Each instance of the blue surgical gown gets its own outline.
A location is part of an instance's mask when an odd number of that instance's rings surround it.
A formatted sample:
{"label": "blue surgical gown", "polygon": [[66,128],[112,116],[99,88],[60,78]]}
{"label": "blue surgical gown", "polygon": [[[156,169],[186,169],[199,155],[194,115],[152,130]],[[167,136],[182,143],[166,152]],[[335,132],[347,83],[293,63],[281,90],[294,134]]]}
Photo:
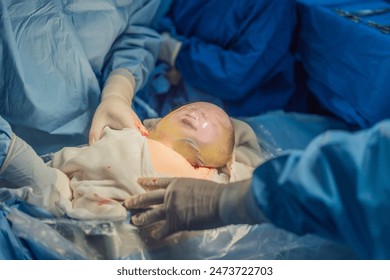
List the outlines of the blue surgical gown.
{"label": "blue surgical gown", "polygon": [[159,0],[28,0],[2,0],[0,4],[0,41],[0,115],[9,123],[16,134],[27,142],[40,154],[56,151],[64,146],[80,145],[87,142],[87,136],[93,114],[100,101],[101,88],[110,72],[117,68],[125,68],[132,73],[136,81],[136,91],[143,85],[150,70],[153,69],[158,51],[160,39],[157,33],[148,27],[159,4]]}
{"label": "blue surgical gown", "polygon": [[379,123],[370,129],[352,133],[341,131],[330,131],[323,134],[314,139],[304,151],[291,151],[259,166],[254,172],[252,190],[258,206],[275,225],[299,234],[310,233],[315,233],[328,238],[346,243],[362,258],[373,259],[390,259],[390,221],[388,217],[390,210],[390,185],[389,181],[390,167],[390,120],[386,120]]}
{"label": "blue surgical gown", "polygon": [[[225,0],[174,0],[166,15],[160,20],[159,31],[163,32],[167,31],[183,43],[176,60],[176,67],[181,74],[185,83],[196,90],[186,94],[197,95],[197,90],[222,100],[223,106],[231,116],[252,116],[269,110],[285,108],[295,89],[294,81],[293,58],[290,52],[290,47],[295,21],[295,1],[289,0],[251,0],[247,1]],[[170,103],[176,92],[182,96],[184,91],[192,91],[185,87],[178,88],[172,87],[165,100]],[[146,100],[151,99],[150,93],[145,94]],[[197,100],[196,95],[192,100],[189,96],[188,102]],[[160,105],[162,100],[158,100],[156,106]],[[199,99],[205,100],[201,94]],[[162,9],[166,8],[163,4]]]}

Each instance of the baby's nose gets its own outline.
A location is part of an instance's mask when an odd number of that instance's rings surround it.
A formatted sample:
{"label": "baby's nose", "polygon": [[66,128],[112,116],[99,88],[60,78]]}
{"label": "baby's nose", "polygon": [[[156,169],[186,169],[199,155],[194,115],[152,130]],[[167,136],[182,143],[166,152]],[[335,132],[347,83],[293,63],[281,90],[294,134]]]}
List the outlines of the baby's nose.
{"label": "baby's nose", "polygon": [[190,117],[196,120],[199,120],[200,118],[200,113],[198,111],[194,110],[193,110],[189,112]]}

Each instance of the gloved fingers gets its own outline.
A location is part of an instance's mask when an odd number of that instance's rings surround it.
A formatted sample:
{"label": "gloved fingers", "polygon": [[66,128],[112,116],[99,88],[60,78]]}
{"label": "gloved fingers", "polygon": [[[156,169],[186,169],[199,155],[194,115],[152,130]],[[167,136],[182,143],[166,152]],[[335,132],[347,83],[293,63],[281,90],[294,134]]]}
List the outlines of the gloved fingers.
{"label": "gloved fingers", "polygon": [[164,221],[152,230],[151,235],[154,239],[159,240],[167,237],[172,234],[168,225],[167,221]]}
{"label": "gloved fingers", "polygon": [[142,136],[148,136],[149,134],[148,130],[146,128],[142,123],[137,114],[132,110],[131,109],[134,126],[138,129],[139,133],[140,132]]}
{"label": "gloved fingers", "polygon": [[[120,114],[121,110],[120,106],[116,105],[115,102],[111,102],[103,101],[98,107],[93,117],[89,135],[89,143],[90,145],[99,140],[103,135],[103,131],[106,126],[108,126],[114,129],[118,129],[122,128],[123,124],[118,123],[121,122],[127,122],[131,124],[130,120],[123,119]],[[112,110],[117,110],[116,112]],[[123,104],[118,104],[121,105]]]}
{"label": "gloved fingers", "polygon": [[89,134],[89,144],[91,145],[95,142],[101,138],[103,129],[104,129],[105,125],[103,121],[102,122],[102,117],[98,110],[101,108],[98,108],[93,118]]}
{"label": "gloved fingers", "polygon": [[89,136],[89,144],[93,144],[94,142],[98,140],[102,137],[104,128],[107,126],[111,127],[112,129],[135,128],[144,136],[148,135],[148,131],[144,126],[137,115],[126,102],[122,99],[116,96],[112,96],[104,99],[97,109],[94,115],[91,126]]}
{"label": "gloved fingers", "polygon": [[138,178],[137,183],[147,190],[165,189],[176,179],[174,178],[160,178],[144,177],[140,177],[142,178]]}
{"label": "gloved fingers", "polygon": [[166,190],[164,189],[159,189],[157,190],[156,190],[137,195],[131,197],[126,199],[123,204],[127,209],[140,209],[147,208],[153,205],[161,204],[164,202],[164,198]]}
{"label": "gloved fingers", "polygon": [[137,231],[139,235],[145,243],[151,244],[153,247],[154,242],[156,242],[156,241],[152,234],[155,228],[160,227],[161,224],[165,223],[165,220],[163,220],[147,226],[140,227],[136,227],[138,228]]}
{"label": "gloved fingers", "polygon": [[170,84],[176,86],[180,83],[181,79],[181,75],[179,71],[175,68],[171,68],[166,74],[165,76],[168,80]]}
{"label": "gloved fingers", "polygon": [[168,33],[165,33],[161,34],[161,43],[158,58],[163,61],[167,62],[171,67],[175,67],[175,61],[181,47],[182,43],[178,40],[174,38]]}
{"label": "gloved fingers", "polygon": [[30,145],[14,134],[12,140],[6,159],[1,167],[1,177],[8,182],[18,187],[22,187],[27,186],[32,187],[36,194],[41,194],[45,187],[55,184],[56,178],[56,174],[55,170],[47,166]]}
{"label": "gloved fingers", "polygon": [[159,205],[159,206],[133,216],[131,220],[134,225],[139,226],[146,226],[160,221],[164,219],[165,219],[165,212],[163,206],[164,205]]}
{"label": "gloved fingers", "polygon": [[169,32],[163,32],[159,35],[161,35],[161,39],[163,40],[167,40],[172,39],[172,37]]}

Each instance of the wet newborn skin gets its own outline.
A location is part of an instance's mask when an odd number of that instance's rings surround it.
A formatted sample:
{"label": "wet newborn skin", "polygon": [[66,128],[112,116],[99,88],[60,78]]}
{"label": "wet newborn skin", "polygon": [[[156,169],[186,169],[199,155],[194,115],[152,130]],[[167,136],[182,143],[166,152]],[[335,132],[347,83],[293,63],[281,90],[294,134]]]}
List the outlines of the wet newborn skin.
{"label": "wet newborn skin", "polygon": [[221,177],[217,169],[213,168],[201,168],[203,167],[196,168],[189,163],[184,157],[167,146],[157,141],[151,139],[147,139],[148,143],[148,147],[150,154],[150,159],[154,170],[159,176],[166,177],[181,177],[192,178],[216,181],[225,179],[225,178],[229,181],[230,177]]}
{"label": "wet newborn skin", "polygon": [[205,102],[195,102],[183,106],[172,112],[160,120],[150,132],[148,138],[158,141],[169,147],[181,155],[189,161],[192,166],[198,167],[203,166],[215,168],[220,168],[225,167],[232,158],[234,143],[234,133],[232,124],[228,115],[219,107],[213,104]]}

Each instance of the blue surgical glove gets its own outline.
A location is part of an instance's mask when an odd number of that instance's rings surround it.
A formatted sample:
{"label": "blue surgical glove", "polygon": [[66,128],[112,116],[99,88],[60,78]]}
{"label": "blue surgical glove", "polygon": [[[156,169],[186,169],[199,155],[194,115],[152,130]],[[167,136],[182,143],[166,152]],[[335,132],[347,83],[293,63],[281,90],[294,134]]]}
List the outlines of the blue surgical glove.
{"label": "blue surgical glove", "polygon": [[137,215],[132,217],[132,222],[137,226],[149,226],[158,222],[152,233],[153,238],[160,239],[170,235],[178,231],[187,230],[209,229],[224,226],[230,224],[254,224],[265,222],[266,218],[254,203],[250,190],[251,181],[249,180],[226,184],[219,184],[211,181],[205,180],[182,178],[162,178],[158,179],[144,178],[137,182],[147,189],[156,189],[139,195],[131,197],[124,202],[125,207],[129,209],[140,209],[155,206]]}
{"label": "blue surgical glove", "polygon": [[56,169],[47,166],[43,161],[27,143],[15,135],[13,135],[12,141],[6,158],[0,170],[0,176],[5,180],[13,185],[12,188],[20,188],[13,191],[14,193],[31,204],[45,208],[56,215],[62,215],[63,211],[59,205],[60,201],[70,202],[71,192],[69,185],[69,180],[65,174]]}
{"label": "blue surgical glove", "polygon": [[176,59],[181,47],[182,44],[183,43],[171,37],[169,33],[163,33],[161,36],[162,41],[161,42],[159,54],[158,58],[163,61],[167,63],[172,67],[174,68]]}

